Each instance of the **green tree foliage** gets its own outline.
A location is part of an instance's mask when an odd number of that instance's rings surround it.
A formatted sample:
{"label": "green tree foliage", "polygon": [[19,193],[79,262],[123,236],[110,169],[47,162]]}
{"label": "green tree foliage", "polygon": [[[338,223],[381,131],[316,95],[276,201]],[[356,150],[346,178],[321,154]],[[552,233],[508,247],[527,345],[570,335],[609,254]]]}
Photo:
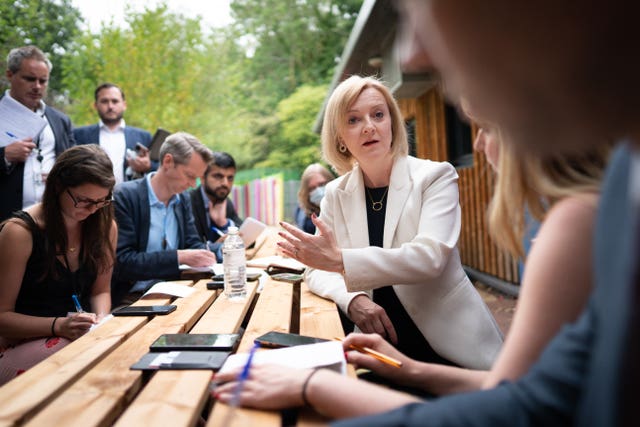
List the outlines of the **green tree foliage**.
{"label": "green tree foliage", "polygon": [[8,83],[5,78],[6,62],[6,57],[11,48],[32,44],[37,46],[47,54],[54,66],[50,78],[48,103],[58,99],[64,88],[61,78],[61,57],[65,55],[71,41],[80,31],[78,26],[81,21],[80,12],[71,4],[71,0],[20,0],[8,1],[0,1],[0,66],[2,70],[0,80],[0,90],[5,91],[8,87]]}
{"label": "green tree foliage", "polygon": [[319,158],[318,136],[310,131],[324,97],[326,88],[363,0],[232,0],[232,15],[236,23],[226,28],[203,31],[200,19],[189,19],[180,14],[170,13],[164,4],[139,12],[127,11],[126,27],[118,27],[113,22],[104,24],[98,33],[79,30],[79,12],[70,5],[71,0],[15,0],[0,3],[0,26],[16,30],[1,32],[0,41],[5,49],[32,42],[51,54],[54,65],[51,86],[63,108],[71,117],[76,126],[95,123],[98,117],[93,107],[94,88],[105,81],[117,84],[125,91],[128,108],[125,118],[128,124],[152,131],[159,127],[172,131],[182,130],[192,133],[213,149],[233,153],[240,168],[249,168],[257,164],[300,169]]}
{"label": "green tree foliage", "polygon": [[125,93],[128,106],[126,117],[128,123],[152,130],[160,126],[172,130],[187,130],[193,128],[193,120],[199,109],[204,94],[197,84],[207,73],[206,64],[202,62],[204,49],[203,39],[198,20],[193,20],[169,13],[163,4],[156,9],[140,13],[129,13],[127,19],[130,29],[124,29],[111,25],[104,26],[99,34],[84,33],[78,40],[72,52],[65,57],[63,80],[73,101],[68,111],[77,125],[95,122],[97,116],[92,106],[95,86],[108,81],[120,85]]}
{"label": "green tree foliage", "polygon": [[277,106],[278,132],[270,141],[268,158],[256,166],[266,167],[303,168],[308,164],[320,161],[321,157],[320,137],[313,132],[312,128],[327,91],[327,85],[320,85],[316,86],[302,85],[291,96],[281,101]]}
{"label": "green tree foliage", "polygon": [[255,49],[247,70],[247,80],[261,79],[262,84],[256,88],[254,105],[260,109],[273,108],[282,99],[287,97],[303,84],[317,85],[329,82],[363,0],[233,0],[231,5],[236,31],[244,36],[243,40]]}

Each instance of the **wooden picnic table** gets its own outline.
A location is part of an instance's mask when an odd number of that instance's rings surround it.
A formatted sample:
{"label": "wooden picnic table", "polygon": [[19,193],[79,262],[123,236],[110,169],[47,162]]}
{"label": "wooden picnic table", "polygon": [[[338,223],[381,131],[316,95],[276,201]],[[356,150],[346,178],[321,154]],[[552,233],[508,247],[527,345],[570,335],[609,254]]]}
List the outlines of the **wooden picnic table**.
{"label": "wooden picnic table", "polygon": [[[151,343],[162,333],[235,333],[244,325],[245,330],[237,352],[248,351],[256,337],[272,330],[298,333],[330,339],[344,336],[335,304],[310,292],[305,284],[296,285],[267,278],[261,293],[257,291],[257,282],[249,282],[247,299],[241,302],[227,300],[222,291],[206,289],[206,280],[177,282],[195,289],[188,297],[143,299],[135,305],[154,305],[175,304],[178,308],[168,315],[149,317],[114,317],[0,388],[0,427],[20,425],[32,426],[55,425],[76,426],[129,426],[150,425],[193,426],[204,422],[203,415],[207,416],[207,426],[239,426],[281,426],[281,412],[236,409],[231,420],[227,419],[228,406],[213,400],[209,390],[212,372],[205,370],[143,372],[128,369],[147,352]],[[309,409],[300,411],[298,426],[324,425],[327,421]],[[259,256],[267,255],[275,245],[260,245],[265,249]]]}

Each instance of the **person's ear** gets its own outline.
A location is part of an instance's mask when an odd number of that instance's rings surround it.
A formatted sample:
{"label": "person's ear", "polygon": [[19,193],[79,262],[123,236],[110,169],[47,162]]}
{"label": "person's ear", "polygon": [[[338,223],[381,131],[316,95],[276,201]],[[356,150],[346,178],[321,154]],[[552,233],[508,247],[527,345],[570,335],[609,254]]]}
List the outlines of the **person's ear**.
{"label": "person's ear", "polygon": [[161,163],[163,167],[169,168],[174,166],[174,160],[172,154],[168,153],[164,155],[164,156]]}

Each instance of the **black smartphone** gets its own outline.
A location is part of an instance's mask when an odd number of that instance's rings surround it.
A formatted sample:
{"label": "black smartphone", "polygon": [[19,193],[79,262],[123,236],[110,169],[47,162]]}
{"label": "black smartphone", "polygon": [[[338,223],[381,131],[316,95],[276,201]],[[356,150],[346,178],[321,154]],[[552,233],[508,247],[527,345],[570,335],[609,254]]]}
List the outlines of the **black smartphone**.
{"label": "black smartphone", "polygon": [[182,334],[164,334],[151,344],[150,350],[154,352],[163,351],[194,350],[221,350],[232,351],[239,342],[240,334]]}
{"label": "black smartphone", "polygon": [[326,339],[290,333],[287,333],[272,331],[254,339],[254,343],[260,344],[261,347],[274,348],[288,347],[300,345],[319,343],[329,341]]}
{"label": "black smartphone", "polygon": [[137,142],[135,147],[137,152],[144,152],[148,151],[148,148],[142,144],[143,143]]}
{"label": "black smartphone", "polygon": [[150,306],[126,306],[116,310],[112,312],[112,315],[117,316],[142,316],[161,315],[165,315],[172,312],[176,310],[177,306],[175,305],[152,305]]}
{"label": "black smartphone", "polygon": [[302,282],[303,278],[304,277],[300,274],[290,273],[279,273],[269,276],[273,279],[279,281],[283,281],[296,284]]}
{"label": "black smartphone", "polygon": [[214,280],[213,281],[207,282],[206,287],[207,285],[207,289],[212,290],[224,289],[224,281]]}
{"label": "black smartphone", "polygon": [[[255,281],[259,279],[261,275],[261,273],[246,273],[246,280],[249,281]],[[212,281],[223,281],[224,279],[224,274],[220,274],[212,276]]]}

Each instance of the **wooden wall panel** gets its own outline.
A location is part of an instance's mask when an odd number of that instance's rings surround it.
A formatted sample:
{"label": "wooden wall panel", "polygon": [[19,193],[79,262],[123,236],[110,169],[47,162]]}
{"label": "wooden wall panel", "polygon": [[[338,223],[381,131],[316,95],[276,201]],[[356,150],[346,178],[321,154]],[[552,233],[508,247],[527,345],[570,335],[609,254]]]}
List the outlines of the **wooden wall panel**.
{"label": "wooden wall panel", "polygon": [[[495,180],[494,173],[483,154],[474,153],[472,167],[458,169],[462,225],[459,241],[459,248],[463,264],[506,281],[517,284],[520,280],[517,260],[495,246],[489,237],[486,210],[491,199]],[[415,119],[416,152],[418,157],[439,161],[449,161],[448,156],[444,108],[444,100],[439,90],[434,88],[418,98],[410,99],[402,99],[398,102],[405,120]],[[474,138],[476,131],[474,126],[472,134]]]}

